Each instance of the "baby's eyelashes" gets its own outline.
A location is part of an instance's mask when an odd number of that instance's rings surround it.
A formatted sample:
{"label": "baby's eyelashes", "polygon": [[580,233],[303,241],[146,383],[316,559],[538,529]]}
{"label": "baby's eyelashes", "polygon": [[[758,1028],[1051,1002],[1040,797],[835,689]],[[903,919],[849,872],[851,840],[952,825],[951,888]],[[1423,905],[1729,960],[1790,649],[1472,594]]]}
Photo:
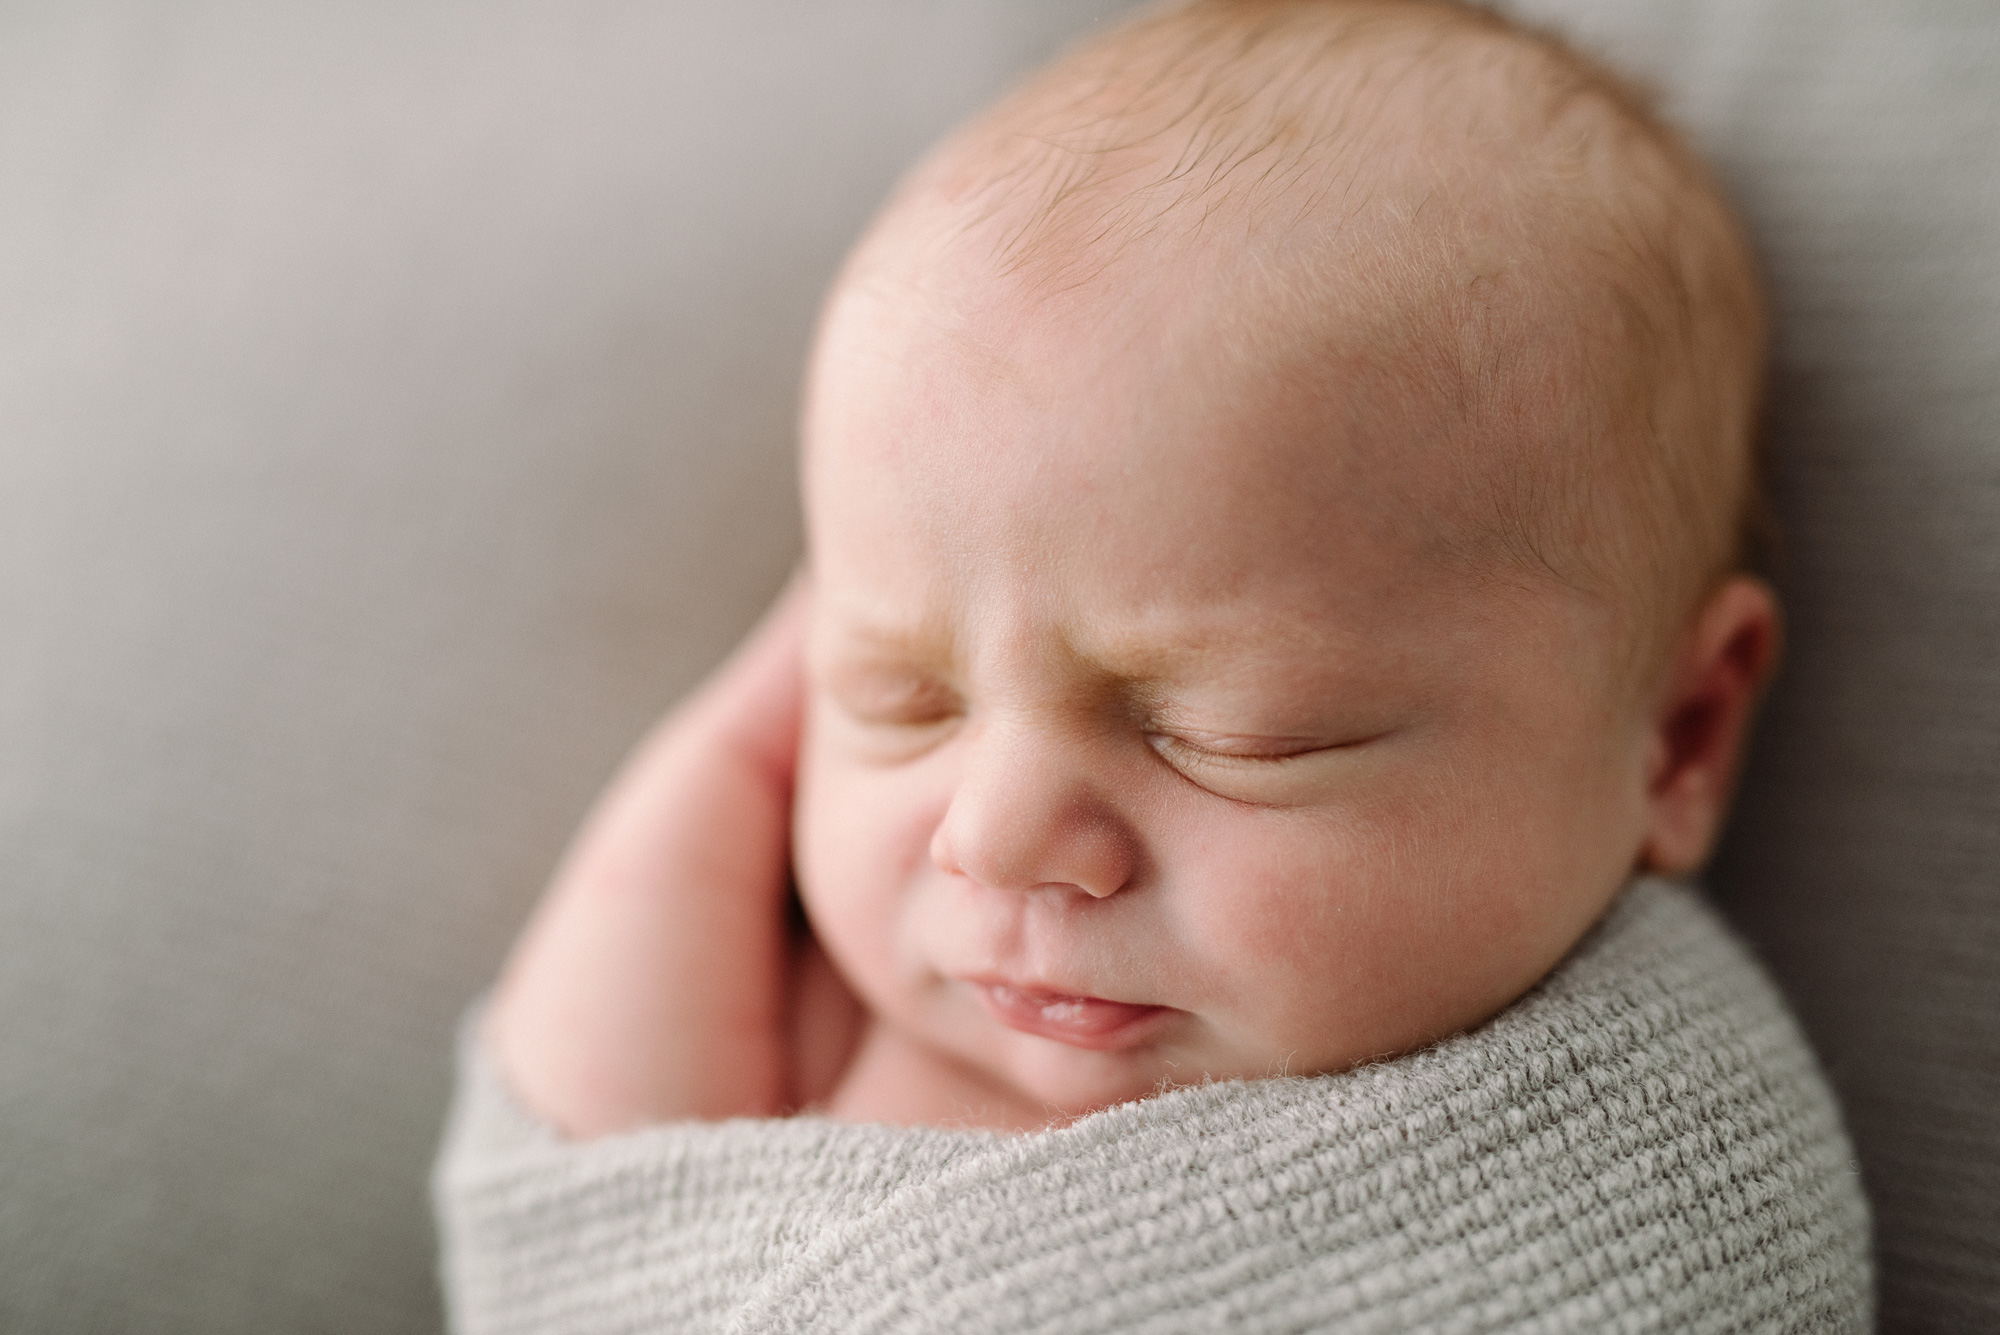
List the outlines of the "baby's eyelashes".
{"label": "baby's eyelashes", "polygon": [[1146,740],[1156,751],[1194,754],[1224,760],[1282,760],[1356,744],[1359,742],[1308,736],[1269,736],[1214,733],[1188,729],[1146,733]]}
{"label": "baby's eyelashes", "polygon": [[930,727],[955,720],[965,712],[963,704],[955,698],[926,696],[894,701],[872,701],[856,704],[842,702],[843,708],[855,721],[871,726],[897,728]]}
{"label": "baby's eyelashes", "polygon": [[1147,732],[1146,742],[1169,768],[1193,786],[1227,800],[1259,806],[1284,807],[1322,802],[1341,790],[1342,777],[1353,778],[1357,772],[1349,768],[1355,758],[1388,735],[1387,731],[1351,737],[1219,734],[1179,729]]}

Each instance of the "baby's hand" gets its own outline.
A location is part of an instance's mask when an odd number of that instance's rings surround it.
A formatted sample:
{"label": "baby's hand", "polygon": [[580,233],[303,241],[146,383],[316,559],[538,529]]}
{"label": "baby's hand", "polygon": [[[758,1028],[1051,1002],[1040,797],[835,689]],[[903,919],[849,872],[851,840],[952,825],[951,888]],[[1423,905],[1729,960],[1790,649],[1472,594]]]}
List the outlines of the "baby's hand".
{"label": "baby's hand", "polygon": [[[753,634],[698,692],[660,724],[597,803],[503,972],[487,1015],[485,1041],[523,1104],[569,1136],[590,1137],[662,1120],[774,1115],[822,1096],[841,1067],[859,1019],[859,1009],[811,943],[796,941],[787,926],[789,815],[802,709],[801,647],[807,594],[797,579]],[[813,1023],[802,1027],[795,1016],[801,1004],[810,1005]]]}

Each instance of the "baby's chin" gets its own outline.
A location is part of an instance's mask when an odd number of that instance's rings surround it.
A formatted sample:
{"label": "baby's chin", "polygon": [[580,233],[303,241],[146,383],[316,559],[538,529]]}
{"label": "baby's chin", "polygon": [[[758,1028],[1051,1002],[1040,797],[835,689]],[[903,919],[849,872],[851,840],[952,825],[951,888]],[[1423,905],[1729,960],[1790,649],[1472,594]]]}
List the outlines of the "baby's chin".
{"label": "baby's chin", "polygon": [[[1239,1035],[1239,1043],[1198,1042],[1215,1034],[1173,1035],[1170,1029],[1162,1042],[1113,1052],[1090,1051],[1044,1038],[1008,1033],[968,1059],[997,1083],[1017,1093],[1024,1104],[1049,1109],[1051,1122],[1071,1120],[1106,1108],[1154,1096],[1176,1088],[1213,1082],[1327,1075],[1407,1054],[1434,1043],[1445,1034],[1418,1026],[1407,1033],[1372,1044],[1332,1045],[1315,1050],[1269,1035]],[[1205,1029],[1199,1018],[1188,1016],[1189,1029]],[[1489,1014],[1452,1032],[1482,1024]]]}
{"label": "baby's chin", "polygon": [[1117,1051],[1094,1051],[1051,1039],[1022,1034],[1007,1034],[980,1065],[996,1079],[1018,1093],[1026,1103],[1048,1109],[1054,1120],[1069,1120],[1117,1105],[1151,1097],[1178,1086],[1240,1074],[1230,1068],[1212,1072],[1210,1063],[1171,1044],[1141,1045]]}
{"label": "baby's chin", "polygon": [[[1391,1053],[1369,1044],[1309,1044],[1300,1037],[1161,1006],[1101,1033],[1062,1036],[1059,1022],[1050,1036],[1032,1021],[989,1005],[976,1020],[957,1008],[929,1037],[1008,1096],[1016,1106],[1048,1110],[1050,1121],[1068,1120],[1116,1105],[1148,1098],[1178,1087],[1220,1081],[1320,1075]],[[1407,1047],[1421,1046],[1431,1036],[1413,1032]]]}

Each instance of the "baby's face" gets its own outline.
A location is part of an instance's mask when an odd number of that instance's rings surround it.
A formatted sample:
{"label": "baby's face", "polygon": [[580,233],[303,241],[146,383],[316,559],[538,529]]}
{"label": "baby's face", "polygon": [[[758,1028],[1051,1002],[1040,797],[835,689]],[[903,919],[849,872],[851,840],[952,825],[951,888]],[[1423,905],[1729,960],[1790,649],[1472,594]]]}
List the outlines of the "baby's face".
{"label": "baby's face", "polygon": [[848,281],[828,310],[807,407],[806,487],[813,586],[808,713],[795,828],[800,889],[820,939],[879,1020],[1005,1089],[1070,1114],[1194,1080],[1326,1071],[1409,1049],[1484,1019],[1546,974],[1623,883],[1642,835],[1645,726],[1620,683],[1613,620],[1576,592],[1485,563],[1467,517],[1494,491],[1474,442],[1357,328],[1312,343],[1257,314],[1274,308],[1254,257],[1197,273],[1134,265],[1114,281],[1056,298],[940,251]]}

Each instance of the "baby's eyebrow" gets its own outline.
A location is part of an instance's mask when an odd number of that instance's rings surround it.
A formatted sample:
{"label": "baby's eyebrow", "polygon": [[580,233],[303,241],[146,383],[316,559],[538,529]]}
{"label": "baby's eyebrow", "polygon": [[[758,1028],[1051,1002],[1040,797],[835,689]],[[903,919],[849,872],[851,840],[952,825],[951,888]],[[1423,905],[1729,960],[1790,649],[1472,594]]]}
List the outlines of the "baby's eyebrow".
{"label": "baby's eyebrow", "polygon": [[1159,686],[1185,673],[1191,666],[1210,656],[1201,644],[1155,641],[1137,637],[1115,637],[1093,644],[1078,656],[1102,675],[1128,687],[1142,689]]}
{"label": "baby's eyebrow", "polygon": [[858,618],[835,618],[827,633],[812,637],[814,644],[824,652],[848,660],[859,659],[862,663],[905,664],[913,662],[929,666],[942,666],[950,662],[949,637],[939,628],[914,625],[877,622]]}
{"label": "baby's eyebrow", "polygon": [[1275,649],[1290,654],[1309,652],[1319,659],[1328,650],[1322,639],[1299,627],[1288,627],[1278,634],[1252,635],[1239,625],[1195,625],[1177,627],[1172,635],[1149,634],[1139,630],[1106,628],[1089,637],[1088,643],[1072,644],[1073,651],[1109,674],[1136,684],[1169,680],[1192,667],[1231,662],[1254,666],[1269,659]]}

